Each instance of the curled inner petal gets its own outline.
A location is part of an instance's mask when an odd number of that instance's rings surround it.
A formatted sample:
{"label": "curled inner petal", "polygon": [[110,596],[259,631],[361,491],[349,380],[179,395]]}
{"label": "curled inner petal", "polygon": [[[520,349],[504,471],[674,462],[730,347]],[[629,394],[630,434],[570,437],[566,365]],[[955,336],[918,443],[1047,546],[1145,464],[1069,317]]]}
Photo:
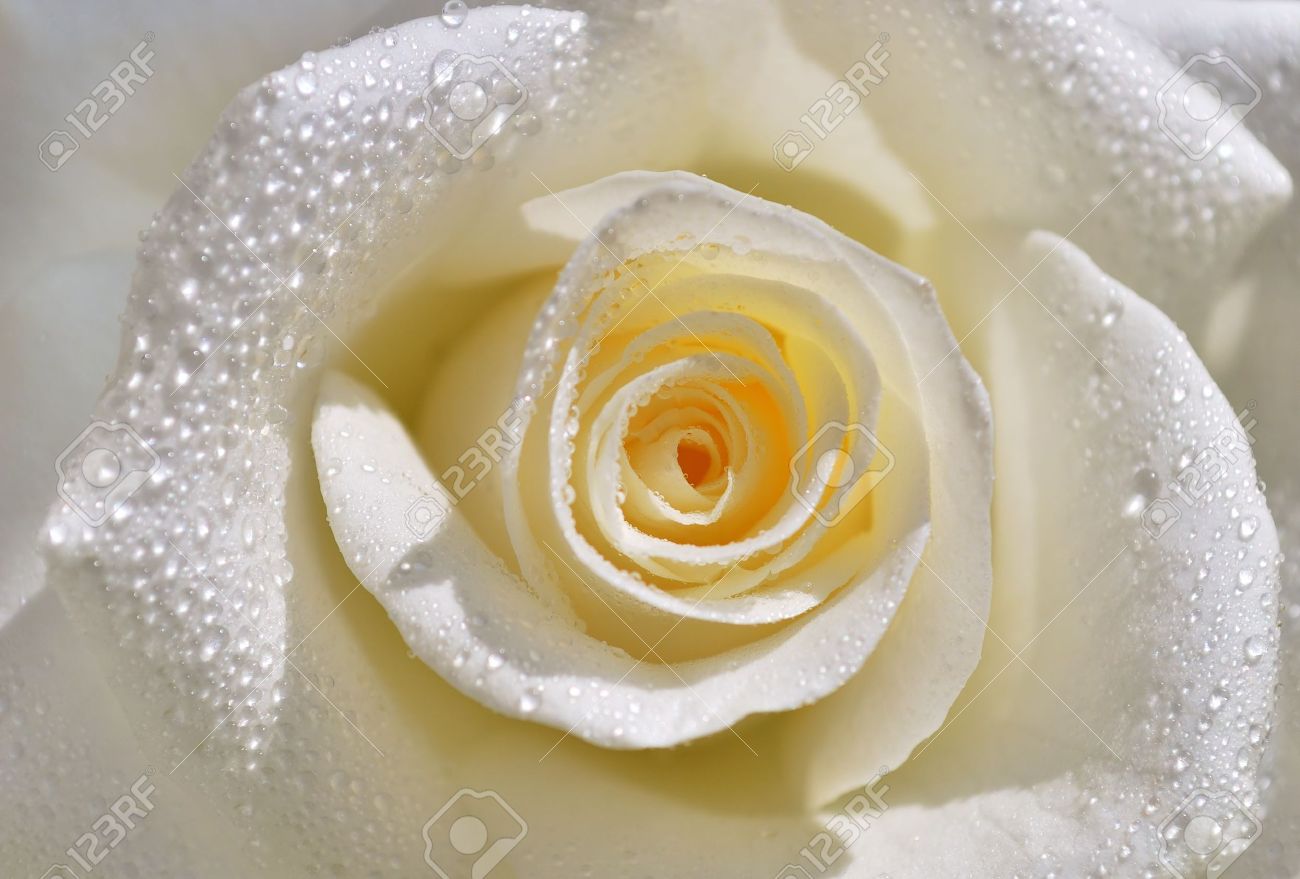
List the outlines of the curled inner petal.
{"label": "curled inner petal", "polygon": [[[916,574],[937,502],[946,517],[961,506],[977,541],[987,539],[987,447],[977,443],[951,466],[930,458],[932,436],[961,432],[984,438],[981,390],[959,358],[935,372],[923,393],[905,326],[927,338],[927,351],[952,342],[931,294],[912,277],[805,217],[692,177],[651,178],[643,196],[590,219],[601,236],[579,243],[526,339],[513,320],[474,340],[475,346],[524,351],[514,399],[482,400],[483,412],[518,406],[517,441],[506,446],[493,486],[500,492],[500,511],[464,506],[424,468],[398,426],[354,389],[337,383],[324,395],[313,435],[319,459],[356,459],[357,449],[384,448],[384,469],[322,471],[322,483],[340,546],[365,546],[383,584],[375,588],[415,651],[455,685],[498,710],[555,725],[598,744],[622,748],[689,742],[754,713],[787,711],[824,698],[870,671],[869,659],[918,582],[921,619],[930,613],[936,582]],[[955,695],[978,654],[978,638],[963,637],[934,646],[936,704]],[[367,499],[395,495],[442,510],[429,534],[399,539],[384,524],[398,514]],[[935,559],[979,607],[986,601],[987,571],[976,563],[963,572]],[[878,745],[884,754],[915,743],[936,718],[927,710]],[[495,559],[476,533],[502,533],[509,546]],[[946,470],[955,465],[975,475],[963,482]],[[428,574],[414,559],[439,558]],[[962,624],[978,634],[978,618]]]}

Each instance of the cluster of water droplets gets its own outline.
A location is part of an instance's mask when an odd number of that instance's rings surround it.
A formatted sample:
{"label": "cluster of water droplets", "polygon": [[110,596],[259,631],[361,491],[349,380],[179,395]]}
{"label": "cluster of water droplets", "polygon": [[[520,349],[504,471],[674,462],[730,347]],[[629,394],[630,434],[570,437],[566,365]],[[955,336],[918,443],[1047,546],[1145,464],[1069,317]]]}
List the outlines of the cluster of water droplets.
{"label": "cluster of water droplets", "polygon": [[[1082,383],[1070,428],[1080,434],[1082,472],[1096,474],[1082,490],[1097,503],[1113,503],[1111,513],[1131,536],[1115,569],[1131,564],[1125,617],[1111,621],[1127,631],[1111,648],[1119,654],[1123,640],[1139,646],[1137,654],[1117,661],[1142,668],[1149,681],[1142,704],[1129,705],[1134,722],[1116,747],[1132,780],[1080,811],[1105,824],[1120,815],[1094,853],[1095,876],[1125,875],[1136,866],[1152,877],[1164,874],[1156,862],[1159,851],[1182,851],[1179,825],[1164,823],[1184,799],[1200,789],[1233,798],[1261,822],[1267,813],[1258,793],[1258,771],[1270,736],[1279,650],[1277,628],[1279,559],[1272,538],[1272,522],[1250,450],[1255,419],[1249,409],[1234,413],[1180,334],[1155,345],[1143,335],[1152,307],[1123,297],[1113,281],[1110,288],[1091,309],[1077,305],[1086,297],[1054,292],[1047,305],[1073,332],[1049,343],[1059,358],[1092,364],[1090,377]],[[1040,875],[1072,875],[1056,865]],[[1101,566],[1109,553],[1100,552],[1094,565]],[[1125,351],[1143,352],[1130,360]]]}
{"label": "cluster of water droplets", "polygon": [[[887,32],[890,76],[868,105],[880,109],[895,81],[906,89],[918,79],[932,85],[925,98],[951,108],[949,136],[936,141],[907,117],[897,120],[924,150],[935,149],[921,163],[936,168],[995,167],[995,176],[1016,182],[992,200],[986,175],[955,173],[943,200],[967,222],[980,215],[1065,231],[1104,200],[1106,204],[1070,234],[1082,246],[1111,260],[1110,270],[1159,305],[1210,276],[1219,276],[1252,239],[1271,208],[1283,205],[1287,186],[1282,172],[1241,125],[1200,158],[1188,157],[1162,129],[1160,95],[1185,59],[1173,59],[1117,21],[1107,4],[1075,0],[1052,3],[962,0],[916,4],[886,2],[865,6],[848,22],[839,3],[826,0],[801,10],[801,19],[823,44],[865,33]],[[925,180],[933,188],[937,173]]]}
{"label": "cluster of water droplets", "polygon": [[[219,121],[214,136],[142,237],[118,368],[94,415],[104,422],[128,424],[159,457],[159,468],[104,524],[92,525],[66,505],[54,510],[47,529],[52,571],[75,618],[91,634],[149,749],[176,764],[212,765],[243,779],[234,788],[248,791],[230,817],[251,830],[260,823],[257,784],[273,775],[304,793],[299,814],[276,816],[280,823],[308,829],[299,838],[324,843],[334,832],[321,825],[322,815],[346,815],[346,796],[376,803],[379,789],[349,762],[337,738],[343,721],[313,690],[329,688],[293,671],[286,655],[320,620],[293,613],[285,491],[308,376],[340,350],[336,341],[374,308],[372,293],[392,277],[440,198],[467,173],[483,172],[542,128],[542,119],[575,103],[585,81],[586,17],[521,9],[476,21],[463,3],[451,2],[439,16],[369,35],[342,49],[313,53],[241,92]],[[500,65],[528,88],[534,101],[469,158],[456,158],[424,123],[443,107],[427,91],[448,56],[475,45],[500,55]],[[396,848],[374,826],[366,833],[348,828],[340,844],[385,862]],[[315,791],[329,765],[327,788],[340,796],[339,809],[321,811]],[[309,647],[291,660],[308,665]]]}

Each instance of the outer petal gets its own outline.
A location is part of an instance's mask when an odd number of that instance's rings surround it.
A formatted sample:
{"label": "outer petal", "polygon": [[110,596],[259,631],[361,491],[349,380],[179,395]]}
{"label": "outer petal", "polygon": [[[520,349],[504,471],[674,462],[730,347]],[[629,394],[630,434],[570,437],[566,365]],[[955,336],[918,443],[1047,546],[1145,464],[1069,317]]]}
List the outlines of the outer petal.
{"label": "outer petal", "polygon": [[[1293,328],[1300,323],[1300,295],[1295,280],[1300,274],[1300,204],[1293,200],[1237,265],[1232,282],[1212,291],[1221,304],[1208,316],[1186,313],[1172,303],[1170,313],[1188,331],[1230,399],[1238,406],[1251,405],[1259,421],[1255,454],[1277,522],[1285,559],[1282,571],[1283,679],[1275,741],[1266,770],[1264,801],[1268,809],[1262,841],[1247,853],[1238,869],[1261,876],[1300,875],[1300,695],[1300,488],[1295,449],[1300,442],[1300,412],[1295,405],[1295,376],[1300,373],[1300,356],[1293,342]],[[1300,86],[1300,5],[1284,2],[1254,3],[1220,2],[1168,3],[1116,4],[1116,12],[1178,59],[1201,53],[1223,52],[1260,86],[1263,97],[1242,122],[1278,157],[1293,177],[1300,172],[1300,108],[1292,97]]]}
{"label": "outer petal", "polygon": [[918,4],[822,2],[787,5],[786,22],[804,49],[829,71],[825,89],[887,33],[887,76],[860,104],[922,183],[965,222],[987,220],[1066,233],[1112,188],[1106,217],[1080,227],[1074,236],[1087,250],[1105,255],[1105,269],[1160,303],[1231,263],[1290,194],[1290,177],[1267,151],[1240,125],[1224,142],[1225,147],[1197,162],[1185,155],[1157,126],[1154,93],[1178,71],[1155,47],[1112,17],[1107,9],[1078,0],[980,4],[934,0]]}
{"label": "outer petal", "polygon": [[[131,423],[166,462],[101,532],[62,509],[51,521],[57,583],[148,749],[220,806],[260,865],[295,873],[305,864],[375,864],[394,859],[409,873],[423,860],[418,816],[429,815],[460,786],[494,783],[461,744],[484,719],[473,705],[453,697],[458,723],[440,715],[430,737],[424,704],[446,704],[447,688],[420,696],[433,676],[411,678],[368,602],[354,600],[340,560],[311,544],[320,503],[289,478],[293,414],[310,396],[308,376],[335,332],[343,335],[415,256],[438,262],[442,282],[480,271],[492,239],[448,218],[477,221],[506,235],[518,203],[544,190],[521,166],[559,187],[626,162],[688,164],[695,146],[681,132],[700,132],[683,97],[701,68],[670,18],[598,21],[588,42],[573,15],[505,9],[472,11],[463,22],[419,21],[310,58],[242,92],[150,232],[137,270],[118,373],[97,412],[102,419]],[[462,50],[502,56],[529,91],[537,118],[522,119],[464,168],[451,163],[421,126],[422,92],[437,52]],[[639,90],[636,102],[605,87],[635,72],[660,91]],[[325,623],[342,630],[329,639],[314,635]],[[504,273],[529,263],[525,253],[514,266],[488,262]],[[569,147],[585,137],[581,155]]]}
{"label": "outer petal", "polygon": [[[215,6],[142,0],[90,7],[75,2],[8,0],[4,3],[5,91],[9,122],[1,136],[6,147],[3,174],[10,203],[0,223],[3,245],[24,267],[40,267],[53,255],[112,246],[133,248],[137,232],[175,185],[174,177],[210,136],[214,119],[240,87],[269,70],[290,62],[306,50],[363,35],[373,27],[393,25],[422,11],[416,2],[234,2]],[[53,174],[42,167],[37,148],[52,130],[73,127],[63,118],[142,41],[148,42],[154,72],[88,140],[81,136],[75,154]]]}
{"label": "outer petal", "polygon": [[[4,3],[2,84],[6,121],[0,136],[6,209],[0,220],[0,286],[6,291],[0,309],[0,360],[5,376],[0,405],[10,416],[0,444],[4,467],[0,568],[0,647],[6,654],[0,749],[6,753],[0,823],[7,828],[0,860],[8,873],[39,875],[56,862],[73,863],[65,851],[129,785],[149,762],[137,750],[92,661],[80,650],[52,591],[41,592],[45,569],[34,541],[56,480],[51,464],[81,430],[111,366],[139,231],[175,184],[172,171],[179,171],[208,136],[216,114],[238,86],[308,48],[371,27],[352,4],[297,4],[223,4],[220,8],[156,2],[104,5],[18,2]],[[194,828],[216,827],[211,816],[183,810],[181,789],[154,776],[164,806],[131,841],[96,869],[106,875],[151,874],[219,875],[247,871],[203,843]],[[37,149],[51,130],[70,127],[63,118],[149,34],[157,75],[141,89],[55,174],[43,167]]]}
{"label": "outer petal", "polygon": [[[9,120],[0,133],[6,211],[0,217],[0,270],[6,295],[2,310],[5,411],[23,413],[4,434],[6,520],[0,577],[0,621],[40,588],[42,572],[30,540],[48,503],[52,462],[85,425],[85,416],[109,369],[140,230],[175,185],[175,177],[210,134],[214,118],[238,87],[309,48],[401,20],[397,5],[388,4],[385,21],[351,3],[223,4],[220,8],[146,1],[92,7],[74,3],[32,3],[15,0],[4,4],[4,74],[0,79]],[[147,36],[155,73],[56,173],[41,164],[38,148],[50,130],[71,127],[64,117]]]}
{"label": "outer petal", "polygon": [[[1157,310],[1105,276],[1077,248],[1050,235],[1032,237],[1017,262],[1022,268],[1044,260],[1030,283],[1035,296],[1012,297],[993,316],[993,337],[982,365],[990,377],[998,423],[1006,427],[998,464],[1008,483],[997,499],[999,572],[1007,588],[997,594],[1005,632],[1032,636],[1034,621],[1061,611],[1075,617],[1039,644],[1029,663],[1047,672],[1069,670],[1069,680],[1055,679],[1060,694],[1136,769],[1164,775],[1171,786],[1198,779],[1231,784],[1249,798],[1261,748],[1246,732],[1270,724],[1276,671],[1277,538],[1250,456],[1250,413],[1235,414],[1182,336]],[[1073,569],[1098,579],[1085,593],[1059,581],[1059,572]],[[1076,652],[1108,630],[1104,652],[1081,668]],[[1148,724],[1162,729],[1163,753],[1151,752]],[[1103,377],[1101,363],[1128,379],[1122,387]]]}
{"label": "outer petal", "polygon": [[[1162,825],[1198,787],[1258,809],[1258,766],[1271,717],[1276,676],[1276,536],[1256,480],[1246,435],[1186,341],[1158,311],[1107,277],[1071,244],[1040,234],[1007,262],[1019,273],[1042,261],[1027,285],[1042,303],[1023,293],[1009,299],[991,316],[986,355],[975,358],[992,394],[998,437],[994,608],[985,662],[948,726],[890,783],[908,803],[899,819],[919,829],[947,774],[974,766],[965,799],[948,802],[928,817],[987,829],[973,834],[961,855],[976,858],[981,876],[1054,869],[1064,874],[1105,870],[1121,875],[1159,869],[1159,859],[1187,854],[1181,836],[1161,838]],[[1168,486],[1192,460],[1202,469],[1202,495],[1190,503]],[[1121,388],[1108,377],[1093,355],[1126,380]],[[1232,460],[1214,458],[1217,448],[1232,449]]]}
{"label": "outer petal", "polygon": [[[1216,806],[1241,804],[1251,829],[1259,830],[1259,764],[1271,719],[1277,671],[1277,542],[1240,425],[1183,336],[1156,309],[1100,272],[1081,251],[1049,234],[999,252],[1015,272],[1039,265],[1027,283],[1042,304],[1022,291],[996,309],[984,331],[989,337],[974,361],[991,390],[997,429],[994,601],[982,664],[943,728],[887,779],[886,810],[837,862],[851,876],[1164,875],[1162,859],[1195,876],[1181,828],[1198,815],[1223,818],[1191,798],[1198,788],[1214,794]],[[1234,449],[1235,459],[1218,467],[1201,458],[1206,490],[1191,504],[1165,487],[1190,457],[1207,448]],[[1003,293],[1003,277],[984,279],[973,261],[964,273],[969,295]],[[1180,511],[1164,531],[1144,509],[1160,495]],[[1123,388],[1111,382],[1092,354],[1126,379]],[[791,862],[811,873],[817,865],[802,851]]]}
{"label": "outer petal", "polygon": [[[165,767],[139,749],[127,721],[66,617],[55,593],[48,589],[30,603],[6,627],[0,639],[0,737],[5,757],[0,766],[0,822],[7,830],[0,838],[0,860],[9,876],[58,876],[81,875],[74,853],[85,859],[90,852],[85,834],[94,834],[98,842],[92,856],[103,856],[94,871],[105,876],[176,875],[212,877],[253,874],[230,827],[208,803],[168,775]],[[131,825],[123,837],[113,830],[114,805]]]}

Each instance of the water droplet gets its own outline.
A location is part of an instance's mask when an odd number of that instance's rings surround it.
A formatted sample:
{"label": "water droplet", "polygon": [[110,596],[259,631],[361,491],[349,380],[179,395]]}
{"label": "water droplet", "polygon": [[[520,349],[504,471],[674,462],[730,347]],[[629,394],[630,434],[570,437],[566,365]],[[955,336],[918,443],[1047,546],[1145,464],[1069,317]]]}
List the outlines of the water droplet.
{"label": "water droplet", "polygon": [[468,15],[467,3],[462,0],[449,0],[444,5],[440,17],[441,21],[449,28],[457,28],[463,24]]}
{"label": "water droplet", "polygon": [[1107,297],[1106,303],[1101,313],[1099,321],[1102,327],[1108,329],[1114,325],[1122,315],[1124,310],[1124,304],[1122,298],[1117,295],[1114,291],[1110,291]]}
{"label": "water droplet", "polygon": [[453,87],[448,99],[448,105],[454,115],[464,121],[471,122],[480,118],[488,109],[488,94],[478,82],[466,81],[457,84]]}
{"label": "water droplet", "polygon": [[1260,661],[1267,652],[1267,641],[1262,635],[1254,635],[1247,639],[1244,646],[1245,657],[1248,664],[1254,664]]}

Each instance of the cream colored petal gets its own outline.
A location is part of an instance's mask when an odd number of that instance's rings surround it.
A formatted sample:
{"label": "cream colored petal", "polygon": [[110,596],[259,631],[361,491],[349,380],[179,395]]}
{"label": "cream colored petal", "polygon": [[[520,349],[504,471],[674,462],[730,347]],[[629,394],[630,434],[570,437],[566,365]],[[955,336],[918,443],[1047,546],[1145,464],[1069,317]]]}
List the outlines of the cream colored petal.
{"label": "cream colored petal", "polygon": [[[867,337],[886,386],[898,395],[900,405],[914,409],[925,443],[934,453],[928,460],[931,515],[948,523],[944,529],[936,528],[895,622],[879,651],[839,693],[787,719],[786,753],[809,798],[819,803],[865,781],[883,765],[898,765],[922,738],[939,727],[980,654],[983,618],[989,602],[989,513],[991,432],[983,389],[962,357],[953,355],[956,343],[931,292],[924,283],[832,234],[813,219],[800,218],[798,232],[785,232],[778,247],[767,227],[751,220],[747,204],[739,204],[714,235],[743,237],[758,252],[806,249],[809,241],[834,242],[827,257],[851,266],[853,284],[835,284],[818,271],[816,289],[839,314],[844,328]],[[690,179],[681,175],[623,174],[613,179],[558,196],[563,215],[545,200],[524,206],[530,222],[555,234],[575,234],[579,228],[609,228],[596,217],[631,196],[643,205],[658,187],[690,187]],[[636,227],[650,241],[655,234],[651,223]],[[901,451],[916,448],[910,444],[893,447]]]}
{"label": "cream colored petal", "polygon": [[[843,681],[839,674],[818,674],[818,668],[855,668],[880,633],[911,569],[906,551],[830,604],[825,612],[795,623],[755,643],[719,656],[667,666],[658,661],[649,642],[634,656],[582,633],[577,623],[533,596],[538,585],[515,577],[478,540],[445,489],[427,469],[405,431],[374,394],[341,374],[324,381],[312,437],[329,521],[350,568],[385,606],[411,650],[461,691],[503,713],[543,723],[607,747],[636,748],[669,746],[723,729],[750,713],[791,709],[819,697]],[[916,552],[925,542],[923,525],[902,544]],[[431,514],[421,520],[410,516],[420,505]]]}
{"label": "cream colored petal", "polygon": [[[1244,125],[1235,127],[1217,147],[1198,159],[1185,154],[1161,128],[1158,94],[1180,69],[1154,44],[1119,20],[1104,6],[1073,0],[954,7],[940,0],[911,4],[825,1],[786,3],[784,21],[802,49],[826,69],[825,91],[857,64],[865,67],[885,54],[883,80],[863,96],[848,87],[835,92],[834,117],[868,115],[893,151],[940,204],[936,215],[946,219],[948,209],[965,223],[988,222],[1067,233],[1101,261],[1106,270],[1161,305],[1198,293],[1200,279],[1224,276],[1264,224],[1291,196],[1290,175]],[[795,112],[787,125],[815,137]],[[1086,222],[1079,222],[1107,194],[1105,209]],[[859,98],[859,106],[847,113],[848,94]],[[838,131],[815,144],[834,143]],[[859,161],[878,161],[861,151]]]}
{"label": "cream colored petal", "polygon": [[[260,864],[378,863],[397,848],[395,826],[358,820],[359,834],[338,833],[333,817],[353,807],[329,781],[335,771],[355,777],[375,752],[356,722],[334,710],[353,690],[360,664],[328,666],[325,631],[352,610],[346,571],[321,535],[319,500],[292,479],[307,461],[304,428],[314,372],[325,359],[366,370],[333,335],[349,338],[403,273],[438,264],[440,283],[483,277],[484,264],[505,275],[538,263],[526,246],[509,250],[515,261],[484,260],[500,243],[482,229],[509,234],[518,204],[545,189],[521,167],[558,184],[629,160],[686,163],[698,144],[663,123],[670,117],[692,132],[696,104],[682,100],[680,84],[697,76],[701,60],[672,37],[672,24],[612,16],[591,25],[570,13],[504,7],[470,11],[463,20],[424,19],[316,54],[243,90],[216,126],[217,131],[155,219],[141,247],[125,321],[124,347],[95,415],[107,424],[129,424],[127,459],[156,452],[159,466],[106,524],[94,528],[62,504],[50,517],[51,577],[146,748],[181,764],[178,773],[218,803]],[[435,55],[444,51],[492,54],[528,89],[532,110],[461,167],[421,122]],[[664,64],[651,89],[637,89],[638,115],[596,144],[586,135],[628,96],[593,84]],[[370,767],[375,784],[409,801],[395,773]],[[291,804],[332,800],[340,808],[303,814]],[[264,784],[263,770],[293,780],[294,791]],[[590,147],[577,157],[570,148],[581,133]],[[318,776],[322,751],[337,769]]]}
{"label": "cream colored petal", "polygon": [[[1216,304],[1210,310],[1193,310],[1171,301],[1167,312],[1187,333],[1229,399],[1239,407],[1251,406],[1256,419],[1254,454],[1277,525],[1285,559],[1282,566],[1282,683],[1279,690],[1279,711],[1263,773],[1264,833],[1232,870],[1245,876],[1300,875],[1300,797],[1295,793],[1300,782],[1300,671],[1300,568],[1300,481],[1294,459],[1300,431],[1293,377],[1300,370],[1291,330],[1300,320],[1300,301],[1294,280],[1300,270],[1300,204],[1293,198],[1283,213],[1269,225],[1234,269],[1228,282],[1211,280],[1205,295]],[[1195,2],[1191,3],[1148,2],[1116,5],[1115,12],[1179,61],[1201,54],[1222,53],[1237,66],[1201,64],[1195,72],[1230,90],[1232,77],[1246,76],[1261,89],[1261,99],[1240,121],[1279,158],[1293,178],[1300,170],[1300,114],[1293,99],[1300,62],[1300,7],[1290,3]]]}
{"label": "cream colored petal", "polygon": [[[1183,821],[1204,813],[1179,807],[1199,788],[1259,815],[1257,770],[1272,709],[1277,671],[1276,534],[1258,487],[1247,440],[1232,410],[1183,337],[1159,311],[1107,277],[1070,243],[1042,233],[1003,258],[1020,273],[1042,260],[1028,285],[1035,295],[1012,296],[990,318],[989,354],[974,361],[988,382],[998,426],[994,605],[984,660],[947,724],[891,781],[903,823],[923,835],[922,821],[965,827],[955,848],[921,856],[940,874],[959,868],[997,875],[1018,870],[1108,870],[1118,875],[1160,873],[1161,834],[1170,819]],[[1167,857],[1183,859],[1188,845],[1177,832],[1164,840]],[[1170,484],[1199,496],[1189,503]],[[1111,381],[1098,359],[1124,382]]]}

